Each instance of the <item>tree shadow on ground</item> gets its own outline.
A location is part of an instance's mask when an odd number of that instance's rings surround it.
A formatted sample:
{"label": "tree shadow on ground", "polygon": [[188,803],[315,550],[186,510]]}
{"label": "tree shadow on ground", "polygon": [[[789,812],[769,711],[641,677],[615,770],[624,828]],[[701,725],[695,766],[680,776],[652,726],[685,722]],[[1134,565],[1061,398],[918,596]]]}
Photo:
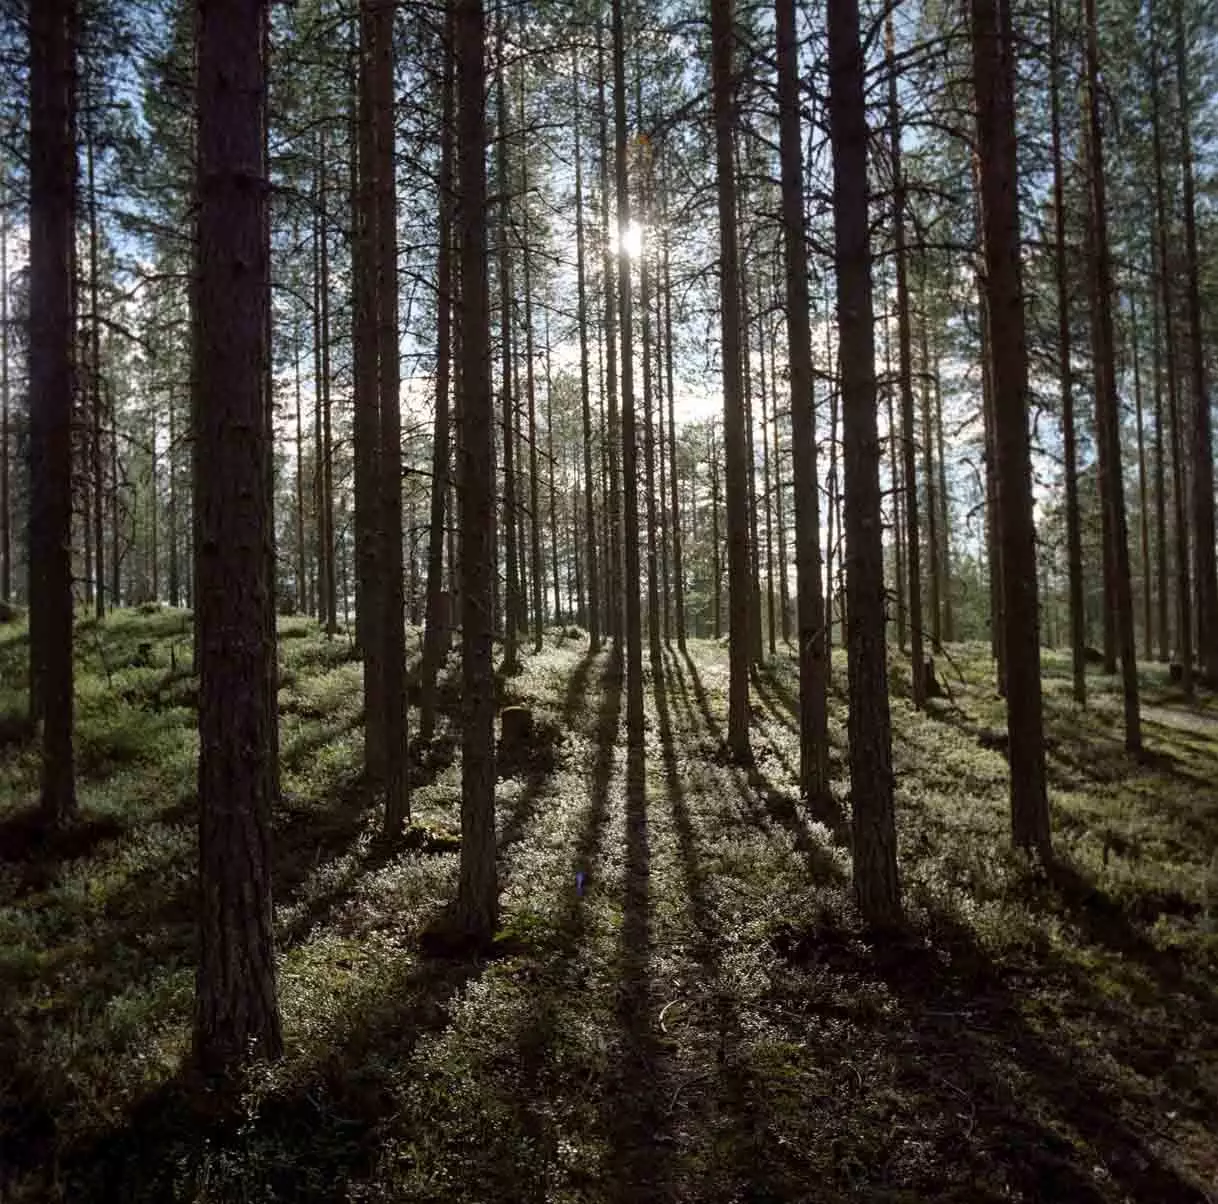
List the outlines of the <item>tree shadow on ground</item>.
{"label": "tree shadow on ground", "polygon": [[[838,997],[855,1002],[880,986],[897,1004],[865,1019],[852,1070],[858,1085],[850,1106],[858,1120],[844,1113],[840,1121],[843,1144],[869,1148],[874,1160],[855,1167],[857,1198],[888,1198],[886,1191],[913,1192],[908,1198],[991,1200],[1014,1198],[1065,1204],[1098,1204],[1116,1199],[1204,1204],[1206,1196],[1178,1173],[1140,1129],[1136,1106],[1123,1089],[1120,1097],[1101,1077],[1089,1052],[1059,1032],[1056,1043],[1025,1019],[1039,985],[1040,966],[996,964],[978,944],[972,931],[953,916],[937,913],[930,918],[931,942],[909,939],[871,946],[850,932],[828,926],[778,934],[776,949],[798,971],[795,982],[808,982],[812,1010],[835,998],[825,987],[831,982]],[[908,1130],[910,1119],[921,1131],[920,1140],[909,1146],[859,1131],[885,1093],[901,1098],[916,1115],[892,1120],[893,1131]],[[809,1028],[808,1056],[827,1067],[849,1060],[849,1052],[826,1041],[815,1026]]]}
{"label": "tree shadow on ground", "polygon": [[559,711],[557,725],[542,716],[534,715],[532,719],[533,731],[527,748],[516,753],[512,761],[501,766],[501,773],[523,776],[523,786],[500,830],[498,851],[502,854],[521,839],[534,815],[545,784],[554,772],[565,733],[577,726],[587,707],[588,686],[595,658],[587,653],[577,664],[570,677]]}

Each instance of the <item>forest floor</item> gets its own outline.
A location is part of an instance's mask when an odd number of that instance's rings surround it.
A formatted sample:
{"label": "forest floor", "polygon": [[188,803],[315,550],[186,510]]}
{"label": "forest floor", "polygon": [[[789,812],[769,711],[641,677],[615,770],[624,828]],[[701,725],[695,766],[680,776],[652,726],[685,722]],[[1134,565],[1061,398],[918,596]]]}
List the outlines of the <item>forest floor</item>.
{"label": "forest floor", "polygon": [[[894,668],[894,753],[907,934],[879,947],[864,938],[851,903],[848,853],[796,803],[795,665],[785,650],[755,679],[752,697],[755,770],[738,770],[722,757],[727,651],[707,641],[668,651],[649,683],[645,755],[627,756],[621,686],[607,656],[588,657],[586,638],[553,633],[503,693],[532,709],[540,730],[531,756],[498,785],[503,930],[495,957],[446,956],[424,937],[455,890],[460,767],[450,727],[415,768],[413,839],[386,845],[359,788],[361,677],[344,638],[328,641],[305,619],[281,621],[283,800],[274,818],[275,895],[286,1056],[222,1102],[199,1090],[185,1069],[193,994],[194,737],[187,615],[168,610],[82,621],[77,634],[80,821],[55,839],[38,838],[30,823],[37,759],[23,722],[26,634],[20,623],[0,627],[0,1200],[731,1201],[1144,1201],[1150,1204],[1218,1200],[1218,703],[1183,704],[1157,666],[1143,671],[1147,755],[1136,763],[1120,747],[1117,682],[1093,676],[1087,712],[1070,703],[1068,663],[1045,654],[1056,865],[1045,873],[1009,851],[1002,710],[984,648],[953,647],[949,697],[921,716],[905,700],[904,668]],[[836,658],[832,720],[834,789],[846,800],[844,658]]]}

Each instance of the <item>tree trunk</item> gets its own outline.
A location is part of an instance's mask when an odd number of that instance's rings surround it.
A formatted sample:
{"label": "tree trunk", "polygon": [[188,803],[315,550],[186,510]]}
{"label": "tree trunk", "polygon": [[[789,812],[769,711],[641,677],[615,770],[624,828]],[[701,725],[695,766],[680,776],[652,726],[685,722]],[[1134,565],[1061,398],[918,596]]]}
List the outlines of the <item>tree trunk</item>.
{"label": "tree trunk", "polygon": [[1145,659],[1150,662],[1153,658],[1153,598],[1150,550],[1150,522],[1143,414],[1143,401],[1139,336],[1135,293],[1131,281],[1129,338],[1132,349],[1138,467],[1139,523]]}
{"label": "tree trunk", "polygon": [[509,129],[504,66],[505,17],[502,0],[498,0],[496,8],[496,100],[498,123],[496,155],[498,198],[498,227],[497,231],[500,293],[501,391],[503,458],[503,508],[504,542],[503,673],[512,676],[520,671],[518,640],[521,623],[521,597],[515,457],[515,415],[512,312],[514,295],[511,274],[510,247],[510,184],[508,158]]}
{"label": "tree trunk", "polygon": [[1010,10],[1004,0],[972,0],[971,27],[985,273],[991,356],[996,470],[1001,500],[998,516],[1000,543],[1012,826],[1014,845],[1037,853],[1046,861],[1051,855],[1050,823],[1046,789],[1038,623],[1037,573],[1028,426],[1027,355],[1021,261],[1015,120],[1015,40]]}
{"label": "tree trunk", "polygon": [[917,478],[917,444],[914,413],[911,322],[908,280],[908,259],[905,242],[905,189],[901,161],[901,139],[892,19],[889,14],[886,25],[888,85],[888,120],[893,182],[893,207],[892,218],[898,335],[898,379],[902,433],[903,499],[905,515],[906,563],[910,633],[912,698],[915,708],[923,709],[926,700],[925,659],[923,649],[923,617],[921,591],[920,523]]}
{"label": "tree trunk", "polygon": [[870,927],[885,928],[900,924],[902,913],[896,844],[885,628],[885,604],[876,395],[867,155],[868,133],[864,95],[864,58],[860,42],[858,0],[828,0],[829,121],[833,160],[833,192],[846,506],[848,651],[849,669],[849,733],[855,894],[862,918]]}
{"label": "tree trunk", "polygon": [[920,317],[920,392],[923,445],[923,472],[926,492],[928,572],[930,589],[931,635],[933,647],[940,651],[942,643],[941,568],[937,476],[934,457],[935,443],[931,407],[932,377],[930,360],[928,303],[924,262],[922,288],[922,311]]}
{"label": "tree trunk", "polygon": [[729,611],[729,693],[728,746],[733,758],[742,763],[751,760],[749,733],[749,662],[753,636],[752,561],[749,539],[747,438],[742,386],[740,275],[736,223],[736,184],[734,172],[733,139],[736,122],[733,69],[735,31],[732,0],[711,0],[712,79],[720,248],[720,277],[728,545]]}
{"label": "tree trunk", "polygon": [[376,267],[377,260],[376,199],[374,187],[375,139],[372,116],[370,37],[365,0],[361,0],[359,15],[359,66],[355,82],[354,177],[352,193],[352,248],[354,417],[353,422],[354,480],[354,522],[356,573],[356,643],[362,655],[364,678],[365,782],[369,798],[379,802],[385,778],[387,752],[382,743],[384,729],[380,719],[383,709],[382,672],[384,644],[380,629],[384,609],[378,533],[380,493],[378,456],[380,441]]}
{"label": "tree trunk", "polygon": [[577,263],[577,314],[580,360],[581,415],[583,439],[586,580],[588,597],[587,619],[590,639],[590,653],[594,655],[601,649],[600,625],[601,585],[596,529],[595,496],[592,458],[593,436],[590,399],[585,235],[583,213],[583,182],[581,144],[580,97],[578,50],[573,52],[572,77]]}
{"label": "tree trunk", "polygon": [[686,647],[686,618],[681,513],[678,483],[675,411],[674,350],[672,312],[672,291],[669,246],[668,190],[666,176],[662,188],[661,224],[662,228],[664,312],[664,339],[668,410],[668,423],[671,494],[671,522],[673,567],[674,616],[679,650],[684,652]]}
{"label": "tree trunk", "polygon": [[1071,323],[1066,234],[1066,219],[1061,140],[1060,74],[1062,70],[1060,14],[1059,0],[1050,0],[1050,41],[1051,63],[1050,86],[1053,176],[1054,246],[1058,318],[1058,346],[1060,397],[1064,444],[1068,579],[1073,698],[1081,706],[1086,704],[1086,635],[1083,584],[1083,569],[1077,469],[1078,460],[1071,358]]}
{"label": "tree trunk", "polygon": [[[1107,449],[1108,480],[1100,479],[1111,531],[1114,580],[1113,607],[1122,668],[1126,749],[1138,753],[1142,747],[1129,552],[1121,459],[1120,420],[1115,378],[1113,322],[1111,309],[1112,281],[1108,242],[1102,131],[1098,94],[1099,66],[1095,0],[1084,0],[1087,63],[1090,173],[1094,230],[1094,263],[1098,309],[1097,408],[1104,416],[1100,434]],[[1012,743],[1012,765],[1016,756]]]}
{"label": "tree trunk", "polygon": [[405,671],[406,658],[404,613],[401,424],[397,264],[397,217],[394,99],[394,0],[362,0],[368,15],[371,38],[371,90],[374,151],[374,199],[376,207],[376,275],[379,406],[379,523],[383,656],[381,687],[382,746],[385,757],[384,833],[388,836],[398,836],[410,816],[407,766],[408,722]]}
{"label": "tree trunk", "polygon": [[721,539],[720,532],[720,468],[718,456],[718,447],[713,430],[711,431],[709,465],[711,476],[712,544],[713,637],[716,641],[721,638],[722,630],[721,599],[722,587]]}
{"label": "tree trunk", "polygon": [[1207,386],[1196,213],[1188,59],[1182,0],[1173,1],[1181,150],[1182,198],[1185,234],[1186,296],[1189,318],[1189,353],[1193,398],[1191,436],[1191,518],[1194,539],[1197,606],[1198,650],[1207,685],[1218,688],[1218,566],[1215,549],[1214,473],[1211,404]]}
{"label": "tree trunk", "polygon": [[623,633],[622,518],[620,455],[621,451],[618,391],[616,331],[617,317],[615,252],[610,235],[610,192],[608,114],[603,26],[598,22],[597,37],[601,223],[604,241],[603,260],[603,322],[605,345],[605,392],[607,396],[608,500],[608,528],[606,590],[607,633],[614,643],[615,656],[621,658]]}
{"label": "tree trunk", "polygon": [[637,442],[634,403],[633,317],[630,259],[620,239],[632,224],[627,174],[627,131],[624,59],[625,54],[622,0],[611,0],[614,88],[616,208],[619,243],[616,256],[621,345],[622,478],[624,498],[623,564],[627,679],[627,728],[630,744],[641,747],[644,737],[640,579]]}
{"label": "tree trunk", "polygon": [[790,645],[790,607],[786,526],[786,513],[784,497],[786,485],[782,471],[783,451],[778,417],[780,408],[779,372],[772,368],[778,364],[777,339],[777,322],[771,322],[769,333],[770,362],[772,366],[771,377],[771,413],[773,417],[774,478],[780,622],[781,637],[785,645]]}
{"label": "tree trunk", "polygon": [[87,174],[89,216],[90,364],[89,385],[91,426],[88,443],[90,453],[92,513],[86,516],[86,528],[91,524],[96,573],[94,595],[95,614],[99,619],[105,615],[104,494],[104,454],[100,343],[98,211],[95,170],[95,105],[91,104],[88,111]]}
{"label": "tree trunk", "polygon": [[[647,246],[649,215],[649,199],[647,194],[648,166],[643,164],[639,182],[640,220],[644,233],[640,256],[640,312],[641,320],[645,487],[646,495],[647,621],[649,656],[653,669],[661,664],[662,652],[659,586],[658,529],[656,479],[655,401],[652,374],[651,276]],[[641,94],[635,118],[641,128],[643,121]]]}
{"label": "tree trunk", "polygon": [[1173,508],[1177,595],[1177,638],[1176,651],[1182,671],[1182,690],[1190,699],[1194,693],[1191,577],[1184,483],[1183,444],[1179,381],[1176,366],[1173,300],[1168,249],[1168,217],[1162,146],[1161,100],[1159,79],[1160,61],[1153,1],[1149,15],[1152,65],[1150,74],[1151,98],[1152,144],[1155,171],[1156,241],[1158,256],[1158,283],[1163,317],[1172,453]]}
{"label": "tree trunk", "polygon": [[73,754],[73,610],[71,548],[72,526],[72,438],[74,375],[73,252],[76,203],[76,151],[75,142],[77,10],[75,0],[44,0],[31,6],[29,20],[30,77],[29,342],[30,503],[29,530],[31,713],[41,727],[40,811],[48,823],[62,823],[76,812]]}
{"label": "tree trunk", "polygon": [[253,1055],[274,1058],[283,1050],[276,994],[270,879],[270,816],[277,792],[274,585],[271,575],[273,527],[271,462],[273,435],[265,390],[270,283],[265,146],[265,0],[209,0],[198,5],[197,98],[197,303],[195,373],[197,543],[194,597],[199,614],[199,947],[194,1036],[195,1057],[207,1073],[228,1075]]}
{"label": "tree trunk", "polygon": [[[530,184],[527,152],[520,155],[521,173],[521,209],[519,219],[523,272],[526,392],[528,414],[530,534],[530,572],[535,652],[542,651],[544,636],[544,580],[542,568],[540,485],[538,466],[538,432],[536,416],[536,373],[532,299],[532,259],[530,237]],[[527,136],[528,126],[525,109],[524,78],[521,73],[519,99],[520,128]]]}
{"label": "tree trunk", "polygon": [[8,246],[8,191],[2,174],[0,174],[0,599],[8,601],[12,600],[12,533],[10,410],[8,276],[7,264]]}
{"label": "tree trunk", "polygon": [[762,318],[763,309],[760,276],[758,276],[757,294],[758,298],[757,317],[759,368],[759,396],[761,411],[763,502],[766,548],[766,598],[768,650],[772,658],[776,653],[776,626],[774,580],[773,499],[771,489],[770,424],[768,410],[768,384],[766,376],[765,349],[765,333]]}
{"label": "tree trunk", "polygon": [[894,557],[896,621],[899,651],[904,652],[908,641],[908,618],[906,608],[906,585],[903,526],[903,492],[900,452],[903,446],[896,420],[894,402],[895,391],[891,357],[891,325],[886,316],[882,322],[884,353],[884,392],[887,416],[892,505],[892,538]]}
{"label": "tree trunk", "polygon": [[496,539],[494,416],[490,371],[490,313],[487,262],[485,150],[487,143],[484,52],[485,24],[482,0],[453,0],[456,12],[458,189],[457,222],[461,291],[458,313],[461,354],[461,435],[459,451],[460,571],[462,615],[462,671],[463,683],[461,849],[457,907],[459,924],[473,938],[483,942],[493,937],[498,917],[498,888],[496,868],[493,639],[492,600]]}
{"label": "tree trunk", "polygon": [[1152,363],[1155,427],[1153,451],[1154,467],[1156,581],[1157,587],[1158,661],[1166,664],[1170,658],[1170,646],[1168,548],[1166,513],[1167,502],[1164,441],[1163,372],[1159,317],[1160,294],[1158,256],[1152,239],[1152,255],[1150,308],[1152,317]]}
{"label": "tree trunk", "polygon": [[781,208],[783,229],[795,519],[797,633],[800,691],[800,789],[816,812],[822,814],[832,801],[828,762],[827,700],[828,622],[822,586],[819,538],[819,495],[813,374],[802,157],[796,0],[775,0],[777,46],[781,172]]}

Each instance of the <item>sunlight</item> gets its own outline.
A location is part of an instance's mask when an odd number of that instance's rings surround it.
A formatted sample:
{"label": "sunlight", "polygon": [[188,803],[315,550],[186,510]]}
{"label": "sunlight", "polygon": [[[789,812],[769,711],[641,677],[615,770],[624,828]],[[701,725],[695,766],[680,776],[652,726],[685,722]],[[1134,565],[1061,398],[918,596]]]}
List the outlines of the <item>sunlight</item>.
{"label": "sunlight", "polygon": [[615,238],[619,252],[624,252],[629,259],[637,259],[642,255],[644,239],[644,226],[632,219],[626,229],[624,235]]}

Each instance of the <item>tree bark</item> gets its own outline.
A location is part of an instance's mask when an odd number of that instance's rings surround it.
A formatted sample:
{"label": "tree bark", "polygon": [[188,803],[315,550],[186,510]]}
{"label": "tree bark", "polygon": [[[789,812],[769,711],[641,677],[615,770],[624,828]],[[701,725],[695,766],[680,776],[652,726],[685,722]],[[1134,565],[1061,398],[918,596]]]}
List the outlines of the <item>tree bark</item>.
{"label": "tree bark", "polygon": [[1175,51],[1180,122],[1182,194],[1184,223],[1190,369],[1193,397],[1191,435],[1191,517],[1194,541],[1198,650],[1207,685],[1218,687],[1218,562],[1215,550],[1214,472],[1211,404],[1207,388],[1196,212],[1188,59],[1182,0],[1174,0]]}
{"label": "tree bark", "polygon": [[639,549],[638,464],[634,392],[633,309],[630,260],[621,239],[632,223],[627,171],[627,136],[623,0],[611,0],[614,87],[616,215],[620,241],[616,256],[621,352],[622,483],[624,506],[623,573],[626,650],[627,714],[628,739],[632,745],[641,746],[644,735],[640,585],[641,573]]}
{"label": "tree bark", "polygon": [[[1102,132],[1099,104],[1099,60],[1095,0],[1084,0],[1086,43],[1090,171],[1093,218],[1093,240],[1098,328],[1097,409],[1104,416],[1100,436],[1107,449],[1107,481],[1101,474],[1101,488],[1110,525],[1114,594],[1112,598],[1121,663],[1124,701],[1125,745],[1129,752],[1139,752],[1142,747],[1129,552],[1121,459],[1120,420],[1116,391],[1112,311],[1112,280],[1108,241]],[[1012,765],[1016,752],[1012,743]]]}
{"label": "tree bark", "polygon": [[384,801],[384,831],[387,836],[397,836],[410,815],[407,766],[408,724],[405,672],[401,423],[397,264],[397,219],[394,96],[394,0],[361,0],[368,13],[371,40],[371,113],[375,151],[373,191],[376,210],[376,301],[379,408],[378,488],[379,502],[380,585],[382,656],[381,697],[382,747],[385,758]]}
{"label": "tree bark", "polygon": [[0,599],[7,601],[13,598],[12,585],[12,508],[10,470],[11,460],[10,420],[9,331],[8,291],[9,285],[7,264],[8,250],[8,190],[2,174],[0,174]]}
{"label": "tree bark", "polygon": [[1183,440],[1179,382],[1176,362],[1173,299],[1168,250],[1168,217],[1162,143],[1161,95],[1159,75],[1161,65],[1153,0],[1149,14],[1152,67],[1150,72],[1152,145],[1155,174],[1156,239],[1158,265],[1158,288],[1162,308],[1172,454],[1173,507],[1177,604],[1177,638],[1176,651],[1182,671],[1182,689],[1187,698],[1194,694],[1191,575],[1184,480]]}
{"label": "tree bark", "polygon": [[270,815],[277,791],[273,547],[272,434],[266,394],[267,332],[270,286],[265,145],[266,77],[264,32],[269,10],[265,0],[208,0],[198,6],[197,99],[198,106],[195,389],[197,530],[195,588],[199,619],[199,946],[194,1035],[195,1056],[206,1073],[225,1075],[238,1070],[251,1054],[274,1058],[283,1050],[276,994],[270,879]]}
{"label": "tree bark", "polygon": [[674,366],[675,358],[672,313],[672,291],[669,244],[670,240],[666,173],[662,183],[661,223],[662,229],[662,260],[664,303],[664,340],[668,411],[668,449],[670,460],[672,556],[674,607],[674,616],[679,651],[686,650],[686,613],[681,516],[677,466],[677,438],[675,418],[675,387]]}
{"label": "tree bark", "polygon": [[597,543],[593,462],[593,434],[590,399],[586,270],[586,244],[583,213],[583,183],[578,50],[573,50],[572,70],[577,269],[577,315],[580,361],[581,416],[583,437],[583,453],[586,580],[588,599],[587,617],[590,641],[590,653],[595,655],[601,648],[600,615],[602,603],[600,569]]}
{"label": "tree bark", "polygon": [[498,918],[498,888],[496,867],[493,638],[492,599],[496,538],[494,418],[490,368],[490,310],[487,265],[486,207],[485,22],[482,0],[453,0],[456,14],[458,137],[458,188],[457,217],[461,288],[458,312],[461,353],[461,434],[459,450],[460,571],[462,616],[462,666],[463,688],[461,850],[457,910],[460,926],[470,937],[483,942],[493,937]]}
{"label": "tree bark", "polygon": [[41,729],[40,810],[47,823],[62,823],[76,812],[73,754],[73,608],[71,552],[72,526],[72,438],[74,375],[73,257],[77,167],[75,142],[77,9],[75,0],[44,0],[31,6],[29,20],[30,155],[29,264],[29,380],[30,492],[29,533],[31,712]]}
{"label": "tree bark", "polygon": [[1013,843],[1049,859],[1051,844],[1045,769],[1038,622],[1037,573],[1028,426],[1027,354],[1021,260],[1015,120],[1015,40],[1010,9],[1005,0],[972,0],[971,27],[986,290],[991,355],[996,471],[1001,501],[998,514],[1001,569]]}
{"label": "tree bark", "polygon": [[1134,385],[1138,474],[1139,512],[1139,538],[1142,582],[1143,628],[1145,659],[1150,662],[1153,658],[1153,597],[1150,546],[1150,519],[1143,414],[1143,397],[1140,352],[1140,342],[1135,293],[1131,287],[1129,292],[1130,308],[1129,338],[1132,350]]}
{"label": "tree bark", "polygon": [[1066,509],[1068,581],[1073,698],[1081,706],[1086,705],[1086,634],[1083,587],[1083,568],[1077,468],[1078,461],[1071,354],[1071,320],[1067,254],[1066,219],[1061,139],[1060,75],[1062,71],[1060,1],[1050,0],[1050,87],[1054,222],[1054,248],[1058,319],[1058,346],[1060,397],[1063,430]]}
{"label": "tree bark", "polygon": [[749,539],[747,439],[742,384],[740,273],[736,224],[736,184],[734,170],[733,139],[736,123],[736,105],[733,61],[735,40],[733,0],[711,0],[712,80],[720,245],[720,278],[728,546],[729,610],[729,693],[728,746],[733,758],[744,764],[751,759],[749,732],[749,664],[753,635],[752,560]]}
{"label": "tree bark", "polygon": [[892,228],[895,266],[898,339],[898,382],[902,431],[903,500],[904,506],[910,637],[912,701],[917,709],[925,708],[926,691],[921,584],[920,520],[917,476],[917,446],[913,391],[912,344],[907,252],[905,242],[905,189],[901,159],[901,139],[892,20],[889,14],[886,25],[888,84],[888,121],[893,184]]}
{"label": "tree bark", "polygon": [[865,924],[882,929],[901,923],[901,892],[897,865],[885,624],[885,603],[876,396],[867,150],[868,134],[864,93],[865,62],[860,42],[858,0],[828,0],[829,121],[833,160],[833,194],[846,505],[850,765],[855,896]]}

